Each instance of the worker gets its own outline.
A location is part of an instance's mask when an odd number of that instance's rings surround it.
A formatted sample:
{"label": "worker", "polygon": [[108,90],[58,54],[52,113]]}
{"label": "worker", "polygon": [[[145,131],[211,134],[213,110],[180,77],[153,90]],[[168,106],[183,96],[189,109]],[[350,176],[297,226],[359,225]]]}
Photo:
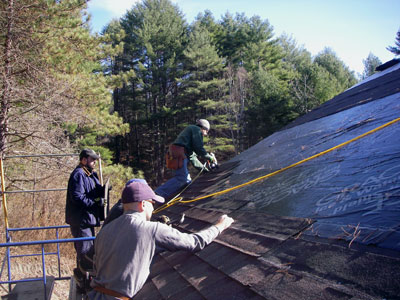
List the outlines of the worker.
{"label": "worker", "polygon": [[215,161],[215,156],[208,153],[204,148],[203,137],[207,135],[210,129],[210,125],[208,121],[204,119],[200,119],[196,121],[196,125],[189,125],[181,132],[173,143],[169,147],[167,158],[167,167],[175,170],[175,176],[169,180],[155,190],[156,194],[161,196],[168,200],[180,190],[184,186],[190,183],[191,179],[187,165],[189,160],[194,167],[199,170],[205,168],[198,158],[198,156],[202,157],[211,162]]}
{"label": "worker", "polygon": [[[106,226],[109,223],[117,218],[123,214],[123,206],[122,201],[120,198],[113,206],[104,221],[102,226]],[[131,179],[124,185],[127,186],[133,182],[141,182],[145,184],[147,184],[147,182],[145,179],[137,178],[133,178],[135,179]]]}
{"label": "worker", "polygon": [[[96,162],[100,157],[91,149],[83,149],[79,156],[79,165],[74,169],[69,178],[66,201],[66,223],[70,225],[71,234],[74,238],[87,237],[91,237],[95,235],[94,228],[100,225],[100,215],[103,208],[104,187],[100,184],[98,176],[94,169]],[[86,255],[93,256],[90,252],[93,251],[93,240],[86,241],[77,241],[73,243],[77,254],[77,268],[73,271],[78,280],[83,279],[81,270],[92,269],[91,263],[85,259]]]}
{"label": "worker", "polygon": [[199,232],[191,234],[183,233],[165,224],[150,221],[154,207],[153,202],[163,203],[164,199],[154,193],[152,189],[146,183],[134,181],[123,189],[121,200],[123,205],[124,214],[103,227],[96,237],[94,262],[95,270],[95,276],[91,283],[93,290],[87,294],[90,300],[108,300],[121,299],[126,300],[132,298],[143,286],[149,275],[151,262],[156,251],[156,247],[171,251],[185,250],[194,252],[202,249],[216,238],[218,234],[227,228],[232,224],[233,219],[225,215],[220,217],[216,224]]}
{"label": "worker", "polygon": [[[123,215],[123,206],[122,201],[120,198],[113,206],[107,215],[102,225],[103,227],[107,225],[109,223],[122,215]],[[84,256],[85,262],[91,263],[89,264],[93,266],[93,263],[94,247],[93,250],[89,251],[90,252],[85,255]],[[147,184],[147,182],[145,179],[135,178],[130,180],[124,185],[127,186],[133,182],[141,182]]]}

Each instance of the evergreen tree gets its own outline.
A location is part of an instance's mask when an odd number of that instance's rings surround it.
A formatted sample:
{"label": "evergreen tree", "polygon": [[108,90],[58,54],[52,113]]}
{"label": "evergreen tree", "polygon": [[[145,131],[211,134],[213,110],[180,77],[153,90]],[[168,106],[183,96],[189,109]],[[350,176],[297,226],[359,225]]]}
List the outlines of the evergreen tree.
{"label": "evergreen tree", "polygon": [[[67,0],[61,2],[38,0],[29,1],[25,0],[17,1],[9,0],[1,2],[1,10],[8,12],[0,17],[2,36],[0,50],[5,59],[0,62],[2,94],[1,93],[0,138],[0,154],[4,154],[10,146],[27,148],[27,144],[37,151],[50,152],[64,149],[72,144],[95,145],[97,137],[124,132],[127,128],[116,114],[110,114],[111,99],[107,83],[100,70],[99,60],[107,50],[104,46],[104,41],[90,34],[85,15],[86,1]],[[65,138],[67,132],[70,139]]]}
{"label": "evergreen tree", "polygon": [[369,53],[368,57],[364,60],[363,61],[364,66],[364,70],[362,74],[361,78],[364,79],[372,75],[378,71],[376,71],[376,67],[377,67],[382,64],[382,63],[379,58],[374,55],[371,53]]}
{"label": "evergreen tree", "polygon": [[399,56],[400,54],[400,29],[399,29],[396,35],[396,37],[395,46],[388,46],[387,49],[388,50],[397,56]]}
{"label": "evergreen tree", "polygon": [[176,113],[183,109],[177,101],[180,87],[177,79],[182,77],[183,71],[183,53],[187,40],[187,26],[179,9],[168,0],[146,0],[132,8],[121,20],[121,24],[126,34],[124,40],[124,53],[118,58],[124,61],[124,65],[134,70],[136,77],[131,79],[122,89],[118,90],[119,101],[124,103],[124,116],[126,121],[130,123],[132,131],[127,142],[128,146],[128,157],[134,157],[129,163],[139,166],[145,161],[148,167],[149,177],[154,176],[158,182],[162,179],[164,168],[164,155],[168,142],[167,137],[171,138],[176,131]]}
{"label": "evergreen tree", "polygon": [[278,130],[289,122],[294,118],[293,112],[291,110],[291,105],[288,86],[288,82],[277,76],[277,75],[262,69],[260,69],[253,73],[252,80],[251,92],[249,96],[249,106],[247,112],[248,117],[247,132],[249,143],[250,146],[258,142],[262,139]]}
{"label": "evergreen tree", "polygon": [[[77,153],[79,148],[88,146],[101,153],[102,158],[109,162],[113,155],[104,145],[110,136],[125,133],[129,129],[118,115],[112,111],[111,92],[116,78],[103,76],[101,61],[117,52],[119,48],[109,44],[107,36],[100,37],[90,34],[86,12],[86,1],[78,0],[49,1],[44,0],[6,0],[0,2],[0,51],[2,58],[0,62],[0,155]],[[55,157],[48,158],[23,158],[6,160],[7,184],[21,190],[56,188],[65,187],[69,174],[78,162],[76,157]],[[15,227],[59,225],[64,219],[65,197],[58,193],[41,193],[39,198],[36,193],[9,195],[9,208],[10,224]],[[130,169],[115,165],[110,167],[103,163],[103,174],[113,174],[113,184],[116,190],[123,187],[122,183],[133,175]]]}
{"label": "evergreen tree", "polygon": [[196,17],[194,23],[195,24],[197,24],[203,28],[204,28],[209,32],[211,39],[211,43],[215,46],[216,46],[218,41],[218,37],[222,35],[223,28],[222,27],[220,23],[215,20],[210,10],[205,10],[204,13],[199,13]]}
{"label": "evergreen tree", "polygon": [[326,48],[314,58],[314,65],[316,63],[315,76],[321,78],[318,83],[316,89],[317,97],[322,103],[332,98],[338,94],[349,88],[354,85],[358,81],[355,77],[354,72],[349,70],[349,69],[336,55],[330,48]]}
{"label": "evergreen tree", "polygon": [[180,104],[186,108],[185,112],[188,116],[187,121],[192,121],[194,116],[207,116],[207,105],[202,105],[210,99],[216,99],[219,95],[219,91],[224,81],[220,79],[223,71],[223,61],[218,55],[215,48],[212,44],[209,32],[204,28],[199,25],[199,23],[195,23],[189,35],[188,45],[184,51],[184,69],[186,74],[181,81],[182,87],[182,93],[180,98]]}
{"label": "evergreen tree", "polygon": [[295,116],[304,114],[317,107],[353,85],[356,81],[353,72],[350,72],[346,66],[337,58],[335,53],[331,49],[326,49],[313,59],[308,51],[296,45],[296,41],[286,36],[281,36],[280,41],[285,53],[284,61],[285,67],[288,71],[289,89],[293,105],[291,110]]}
{"label": "evergreen tree", "polygon": [[[124,55],[120,55],[116,56],[109,56],[103,60],[103,67],[102,71],[108,80],[115,87],[112,94],[114,106],[114,110],[117,111],[122,118],[127,119],[125,111],[125,104],[122,96],[125,88],[130,82],[136,78],[136,75],[129,62]],[[116,49],[122,47],[120,53],[122,53],[124,43],[120,41],[126,36],[119,20],[113,20],[103,29],[101,34],[109,40],[107,46]],[[109,144],[109,147],[112,148],[115,153],[115,163],[121,163],[121,152],[124,147],[124,140],[122,135],[116,135]]]}
{"label": "evergreen tree", "polygon": [[292,98],[293,105],[292,110],[297,115],[305,114],[313,108],[320,104],[315,95],[315,76],[313,76],[314,68],[311,53],[310,53],[302,47],[298,47],[295,40],[290,37],[284,35],[280,37],[279,42],[283,49],[284,53],[284,67],[287,71],[289,83],[289,92]]}
{"label": "evergreen tree", "polygon": [[[185,52],[185,71],[187,72],[182,81],[183,89],[181,105],[186,108],[185,113],[186,119],[189,123],[194,121],[194,118],[207,118],[212,124],[212,134],[208,143],[207,148],[211,146],[213,151],[217,151],[218,157],[225,157],[230,155],[234,150],[231,137],[234,135],[232,130],[236,123],[231,119],[231,115],[227,114],[225,109],[227,105],[225,100],[226,96],[226,82],[223,76],[224,68],[223,59],[219,57],[214,45],[210,34],[201,21],[198,21],[193,24],[191,32],[189,36],[189,42]],[[229,109],[233,108],[230,105]]]}
{"label": "evergreen tree", "polygon": [[227,64],[230,63],[235,66],[244,66],[248,72],[259,68],[270,69],[278,68],[282,57],[282,53],[281,49],[277,44],[277,40],[273,40],[273,30],[268,21],[269,20],[262,21],[257,15],[249,19],[243,14],[237,14],[234,18],[227,12],[220,23],[222,28],[218,33],[217,47],[221,56],[227,58]]}
{"label": "evergreen tree", "polygon": [[[220,21],[221,29],[217,35],[217,47],[219,52],[225,59],[228,67],[226,76],[229,86],[227,98],[230,102],[227,107],[233,107],[230,112],[232,114],[230,119],[236,121],[233,127],[236,129],[236,142],[233,137],[237,152],[242,151],[259,138],[253,138],[253,136],[266,132],[263,130],[253,130],[256,128],[265,128],[263,119],[255,118],[255,113],[264,100],[256,98],[266,94],[269,87],[258,83],[261,83],[257,80],[267,74],[271,78],[278,81],[285,80],[288,75],[282,64],[283,51],[277,40],[273,40],[273,35],[272,28],[267,20],[263,21],[258,17],[253,17],[249,19],[242,14],[237,14],[233,18],[228,12]],[[254,124],[256,119],[259,121],[260,126]],[[246,132],[248,134],[247,141],[245,136]],[[272,110],[268,113],[274,114]]]}

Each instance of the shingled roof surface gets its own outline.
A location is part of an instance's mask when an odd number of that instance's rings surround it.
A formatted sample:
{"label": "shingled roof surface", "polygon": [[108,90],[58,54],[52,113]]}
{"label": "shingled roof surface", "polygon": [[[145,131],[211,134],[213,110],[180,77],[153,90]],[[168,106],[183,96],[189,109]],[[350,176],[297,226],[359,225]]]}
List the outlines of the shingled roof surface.
{"label": "shingled roof surface", "polygon": [[[221,214],[226,213],[235,219],[234,224],[203,250],[197,253],[177,252],[163,252],[154,259],[149,279],[135,299],[297,299],[400,299],[400,123],[396,122],[342,147],[283,171],[277,174],[223,194],[188,203],[178,203],[159,213],[176,219],[185,213],[185,221],[177,227],[186,232],[195,232],[215,222]],[[356,137],[400,117],[400,69],[394,69],[349,90],[331,100],[325,111],[321,108],[262,141],[213,171],[201,176],[181,194],[184,200],[194,199],[246,183],[291,165]]]}

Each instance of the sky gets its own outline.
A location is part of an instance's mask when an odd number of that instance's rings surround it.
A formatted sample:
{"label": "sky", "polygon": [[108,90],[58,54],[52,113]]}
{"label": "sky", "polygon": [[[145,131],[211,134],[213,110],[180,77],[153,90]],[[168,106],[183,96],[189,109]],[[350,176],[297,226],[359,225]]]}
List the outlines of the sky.
{"label": "sky", "polygon": [[[356,76],[364,71],[363,61],[371,53],[379,58],[383,63],[394,58],[394,54],[387,50],[387,46],[394,46],[397,32],[400,28],[400,0],[171,0],[182,12],[186,20],[190,25],[199,13],[210,10],[217,22],[228,12],[232,15],[243,13],[249,18],[256,15],[263,20],[267,20],[274,29],[274,37],[279,37],[282,33],[291,36],[297,43],[298,47],[303,47],[315,56],[326,47],[331,48],[350,70],[355,71]],[[92,15],[91,24],[93,32],[98,32],[114,18],[120,18],[140,0],[89,0],[88,11]]]}

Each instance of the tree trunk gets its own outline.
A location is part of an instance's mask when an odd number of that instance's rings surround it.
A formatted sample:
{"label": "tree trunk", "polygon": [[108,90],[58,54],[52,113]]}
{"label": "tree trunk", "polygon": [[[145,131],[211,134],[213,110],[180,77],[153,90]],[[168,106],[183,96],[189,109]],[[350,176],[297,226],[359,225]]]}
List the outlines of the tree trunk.
{"label": "tree trunk", "polygon": [[8,120],[8,114],[10,107],[10,102],[11,86],[10,82],[11,78],[11,51],[12,45],[14,9],[14,0],[9,0],[8,3],[6,14],[7,25],[6,34],[4,45],[4,66],[2,74],[3,90],[1,100],[0,123],[0,157],[3,157],[6,150],[7,144]]}

